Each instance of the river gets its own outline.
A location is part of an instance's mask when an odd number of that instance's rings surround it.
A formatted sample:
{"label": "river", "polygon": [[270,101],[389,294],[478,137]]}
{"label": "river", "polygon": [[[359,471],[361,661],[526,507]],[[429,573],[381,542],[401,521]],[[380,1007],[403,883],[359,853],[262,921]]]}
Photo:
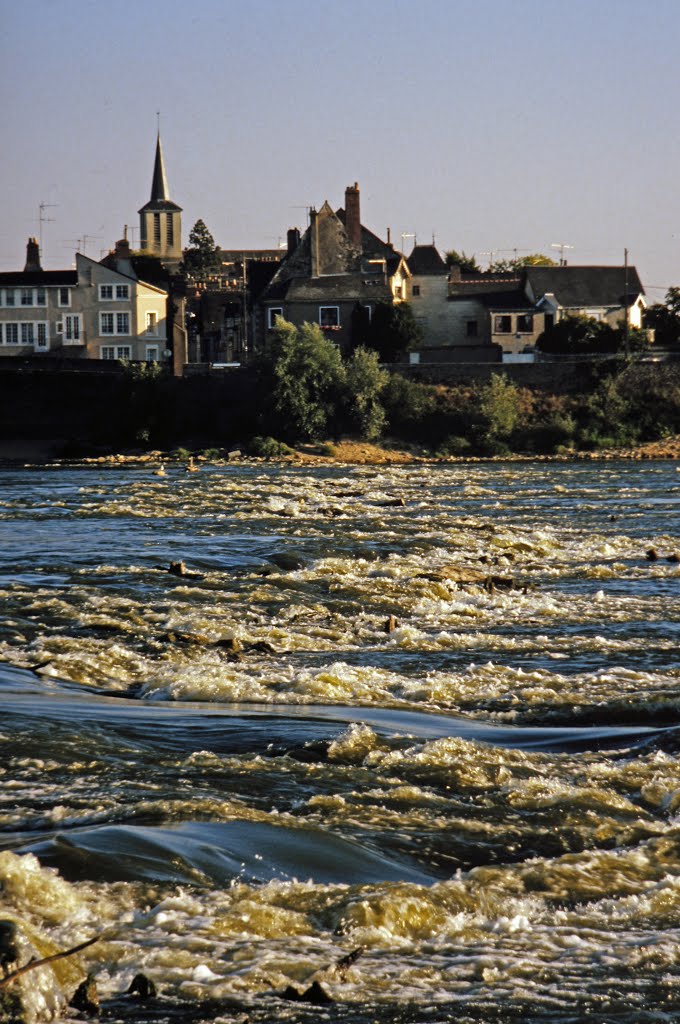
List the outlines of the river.
{"label": "river", "polygon": [[[385,467],[319,467],[240,464],[165,467],[84,465],[7,469],[0,471],[0,917],[19,922],[24,961],[103,935],[78,957],[81,968],[94,972],[109,1021],[331,1022],[561,1022],[665,1022],[680,1018],[680,566],[677,561],[680,475],[674,462],[511,462]],[[66,1019],[62,1004],[82,976],[70,959],[25,974],[23,989],[29,1020]],[[334,1003],[324,1007],[282,998],[287,985],[304,991],[315,977]],[[156,982],[160,996],[141,1005],[122,993],[139,970]]]}

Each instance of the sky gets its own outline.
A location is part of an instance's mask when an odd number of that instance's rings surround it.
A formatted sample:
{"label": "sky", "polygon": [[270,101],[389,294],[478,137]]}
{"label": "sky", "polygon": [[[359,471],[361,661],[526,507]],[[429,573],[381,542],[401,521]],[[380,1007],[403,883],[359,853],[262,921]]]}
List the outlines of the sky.
{"label": "sky", "polygon": [[41,237],[45,269],[71,267],[76,249],[100,259],[130,224],[132,245],[138,242],[138,210],[150,197],[158,112],[171,199],[183,207],[183,244],[200,217],[223,248],[277,248],[290,226],[306,227],[309,206],[343,206],[345,186],[359,182],[363,224],[409,253],[414,240],[477,255],[478,262],[535,251],[559,257],[558,243],[571,264],[622,264],[626,247],[652,302],[662,300],[668,286],[680,284],[680,133],[677,127],[680,86],[680,0],[347,0],[116,0],[0,0],[0,79],[3,152],[0,164],[0,270],[23,269],[27,236]]}

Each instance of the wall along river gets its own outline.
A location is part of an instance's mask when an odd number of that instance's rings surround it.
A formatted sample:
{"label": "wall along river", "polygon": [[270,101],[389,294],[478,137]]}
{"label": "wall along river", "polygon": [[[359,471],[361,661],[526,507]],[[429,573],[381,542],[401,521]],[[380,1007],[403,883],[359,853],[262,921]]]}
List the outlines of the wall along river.
{"label": "wall along river", "polygon": [[[488,463],[370,467],[204,465],[193,475],[175,464],[160,478],[151,467],[62,466],[2,470],[0,477],[0,917],[19,923],[22,962],[104,935],[81,954],[26,974],[21,984],[29,1021],[68,1019],[64,1003],[87,970],[95,974],[107,1021],[340,1022],[664,1022],[680,1019],[680,657],[680,566],[667,558],[679,549],[680,475],[672,462]],[[288,985],[303,990],[315,976],[335,1003],[321,1007],[281,998]],[[141,1004],[121,994],[139,970],[156,982],[160,997]],[[459,585],[462,568],[497,581]],[[188,572],[173,576],[167,566],[182,559]]]}

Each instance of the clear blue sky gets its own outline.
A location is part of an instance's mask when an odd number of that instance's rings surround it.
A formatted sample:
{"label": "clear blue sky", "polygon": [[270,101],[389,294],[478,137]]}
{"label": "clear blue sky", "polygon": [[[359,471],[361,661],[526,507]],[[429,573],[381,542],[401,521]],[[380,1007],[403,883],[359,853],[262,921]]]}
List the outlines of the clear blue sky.
{"label": "clear blue sky", "polygon": [[223,247],[275,247],[292,224],[306,225],[305,205],[343,205],[346,184],[360,182],[363,223],[384,237],[388,224],[398,244],[402,232],[472,253],[520,250],[551,252],[551,243],[567,242],[572,263],[621,263],[627,246],[653,301],[662,299],[666,285],[680,284],[680,133],[677,126],[680,89],[680,0],[330,0],[117,0],[24,0],[3,4],[0,75],[3,152],[0,168],[0,269],[22,268],[27,236],[38,233],[39,202],[51,203],[43,229],[44,267],[70,267],[78,240],[87,236],[84,251],[96,258],[112,245],[149,197],[158,108],[171,196],[183,209],[184,243],[194,222],[201,217]]}

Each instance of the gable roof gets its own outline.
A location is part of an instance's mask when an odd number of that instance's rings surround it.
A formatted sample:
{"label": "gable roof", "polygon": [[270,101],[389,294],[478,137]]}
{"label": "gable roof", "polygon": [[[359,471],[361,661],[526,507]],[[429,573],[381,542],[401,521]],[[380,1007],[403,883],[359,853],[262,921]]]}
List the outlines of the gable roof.
{"label": "gable roof", "polygon": [[448,270],[446,264],[436,248],[433,244],[431,245],[415,245],[407,261],[408,267],[412,274],[418,276],[433,275],[444,276],[448,274]]}
{"label": "gable roof", "polygon": [[644,295],[644,290],[635,267],[611,266],[569,266],[560,267],[526,267],[526,288],[528,296],[536,303],[546,294],[553,294],[559,305],[564,308],[620,307],[634,302],[640,295]]}

